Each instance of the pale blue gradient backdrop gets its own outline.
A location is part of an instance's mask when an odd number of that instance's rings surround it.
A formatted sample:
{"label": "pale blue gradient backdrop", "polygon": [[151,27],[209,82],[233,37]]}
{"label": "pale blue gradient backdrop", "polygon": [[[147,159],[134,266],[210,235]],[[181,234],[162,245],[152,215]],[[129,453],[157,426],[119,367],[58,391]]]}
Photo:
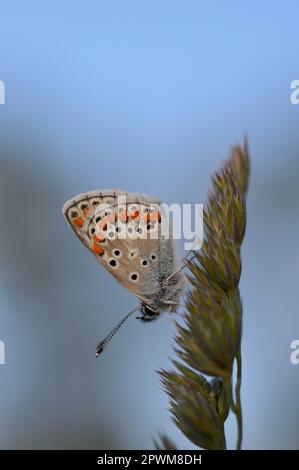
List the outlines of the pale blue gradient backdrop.
{"label": "pale blue gradient backdrop", "polygon": [[[252,176],[248,202],[248,228],[243,250],[243,274],[241,286],[244,305],[243,378],[244,448],[299,448],[299,368],[290,364],[290,341],[299,338],[298,292],[299,108],[290,104],[290,82],[299,78],[299,7],[296,1],[265,2],[133,1],[105,1],[13,1],[0,3],[0,78],[6,84],[6,104],[0,107],[0,202],[1,206],[0,339],[5,341],[7,365],[0,367],[0,448],[150,448],[158,431],[166,431],[182,449],[191,445],[171,423],[167,400],[155,371],[171,364],[173,327],[167,316],[147,326],[131,319],[99,361],[93,358],[95,343],[137,302],[101,268],[68,228],[61,214],[61,207],[65,200],[78,193],[98,188],[112,187],[153,194],[168,202],[203,202],[210,186],[210,176],[227,154],[230,146],[248,133],[252,158]],[[232,418],[227,425],[229,447],[235,444],[235,423]]]}

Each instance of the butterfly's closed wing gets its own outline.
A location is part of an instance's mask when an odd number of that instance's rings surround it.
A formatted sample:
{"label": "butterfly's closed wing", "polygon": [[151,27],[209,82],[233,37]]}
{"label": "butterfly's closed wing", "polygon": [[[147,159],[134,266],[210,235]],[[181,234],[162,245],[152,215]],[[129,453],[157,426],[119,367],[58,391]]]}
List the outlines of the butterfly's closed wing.
{"label": "butterfly's closed wing", "polygon": [[[65,204],[63,208],[64,215],[72,228],[81,241],[91,250],[98,260],[120,283],[144,302],[151,303],[164,294],[161,290],[161,284],[177,267],[177,254],[169,229],[167,217],[159,201],[139,194],[113,190],[102,190],[79,195]],[[162,233],[165,228],[167,232],[166,236]]]}

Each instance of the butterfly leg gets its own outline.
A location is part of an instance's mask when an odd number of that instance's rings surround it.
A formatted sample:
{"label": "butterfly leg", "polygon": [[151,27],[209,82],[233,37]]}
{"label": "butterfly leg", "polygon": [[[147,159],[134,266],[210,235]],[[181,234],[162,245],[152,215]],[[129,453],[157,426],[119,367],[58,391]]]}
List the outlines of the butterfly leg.
{"label": "butterfly leg", "polygon": [[168,301],[167,303],[169,306],[168,311],[169,317],[174,324],[176,325],[176,322],[174,318],[173,317],[174,314],[180,316],[178,317],[184,318],[184,316],[183,314],[176,311],[175,308],[176,306],[180,306],[184,307],[184,305],[177,302]]}
{"label": "butterfly leg", "polygon": [[176,306],[180,307],[185,308],[185,305],[181,303],[173,301],[167,301],[165,302],[168,306],[169,304],[169,311],[172,311],[174,307],[175,306]]}
{"label": "butterfly leg", "polygon": [[174,311],[169,309],[168,312],[169,318],[174,325],[175,326],[177,326],[177,323],[173,315],[173,314],[177,313]]}

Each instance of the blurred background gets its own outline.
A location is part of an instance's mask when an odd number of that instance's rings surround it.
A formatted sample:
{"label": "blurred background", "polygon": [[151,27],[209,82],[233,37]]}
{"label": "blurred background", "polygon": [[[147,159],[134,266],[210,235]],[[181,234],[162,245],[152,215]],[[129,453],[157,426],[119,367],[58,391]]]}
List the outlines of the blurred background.
{"label": "blurred background", "polygon": [[[21,1],[0,2],[0,80],[5,81],[6,103],[0,107],[0,338],[6,345],[6,364],[0,366],[0,448],[121,448],[153,448],[153,439],[161,431],[166,432],[182,450],[193,447],[171,422],[167,398],[160,385],[157,369],[171,367],[173,326],[166,314],[158,321],[146,325],[132,319],[98,361],[93,357],[95,345],[125,313],[137,305],[135,298],[124,290],[96,261],[70,230],[61,213],[62,203],[78,193],[100,188],[112,187],[152,194],[169,203],[204,202],[210,186],[210,177],[228,154],[231,145],[242,140],[248,134],[252,160],[252,174],[248,202],[248,225],[243,251],[242,297],[244,302],[243,371],[244,448],[299,448],[299,367],[290,363],[290,342],[299,337],[298,291],[299,107],[290,103],[290,82],[299,78],[298,61],[299,41],[298,30],[299,6],[297,1],[248,2],[160,1]],[[233,448],[236,434],[234,418],[227,422],[228,445]]]}

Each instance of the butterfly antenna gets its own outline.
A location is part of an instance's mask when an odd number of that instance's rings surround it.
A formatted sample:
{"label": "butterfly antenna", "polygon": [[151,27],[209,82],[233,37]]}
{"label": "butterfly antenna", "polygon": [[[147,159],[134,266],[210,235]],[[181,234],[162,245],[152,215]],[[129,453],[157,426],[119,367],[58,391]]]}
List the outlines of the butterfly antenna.
{"label": "butterfly antenna", "polygon": [[141,308],[139,307],[138,307],[133,310],[124,316],[124,317],[112,330],[97,346],[95,356],[98,357],[104,350],[113,337],[119,329],[130,316],[135,312]]}

